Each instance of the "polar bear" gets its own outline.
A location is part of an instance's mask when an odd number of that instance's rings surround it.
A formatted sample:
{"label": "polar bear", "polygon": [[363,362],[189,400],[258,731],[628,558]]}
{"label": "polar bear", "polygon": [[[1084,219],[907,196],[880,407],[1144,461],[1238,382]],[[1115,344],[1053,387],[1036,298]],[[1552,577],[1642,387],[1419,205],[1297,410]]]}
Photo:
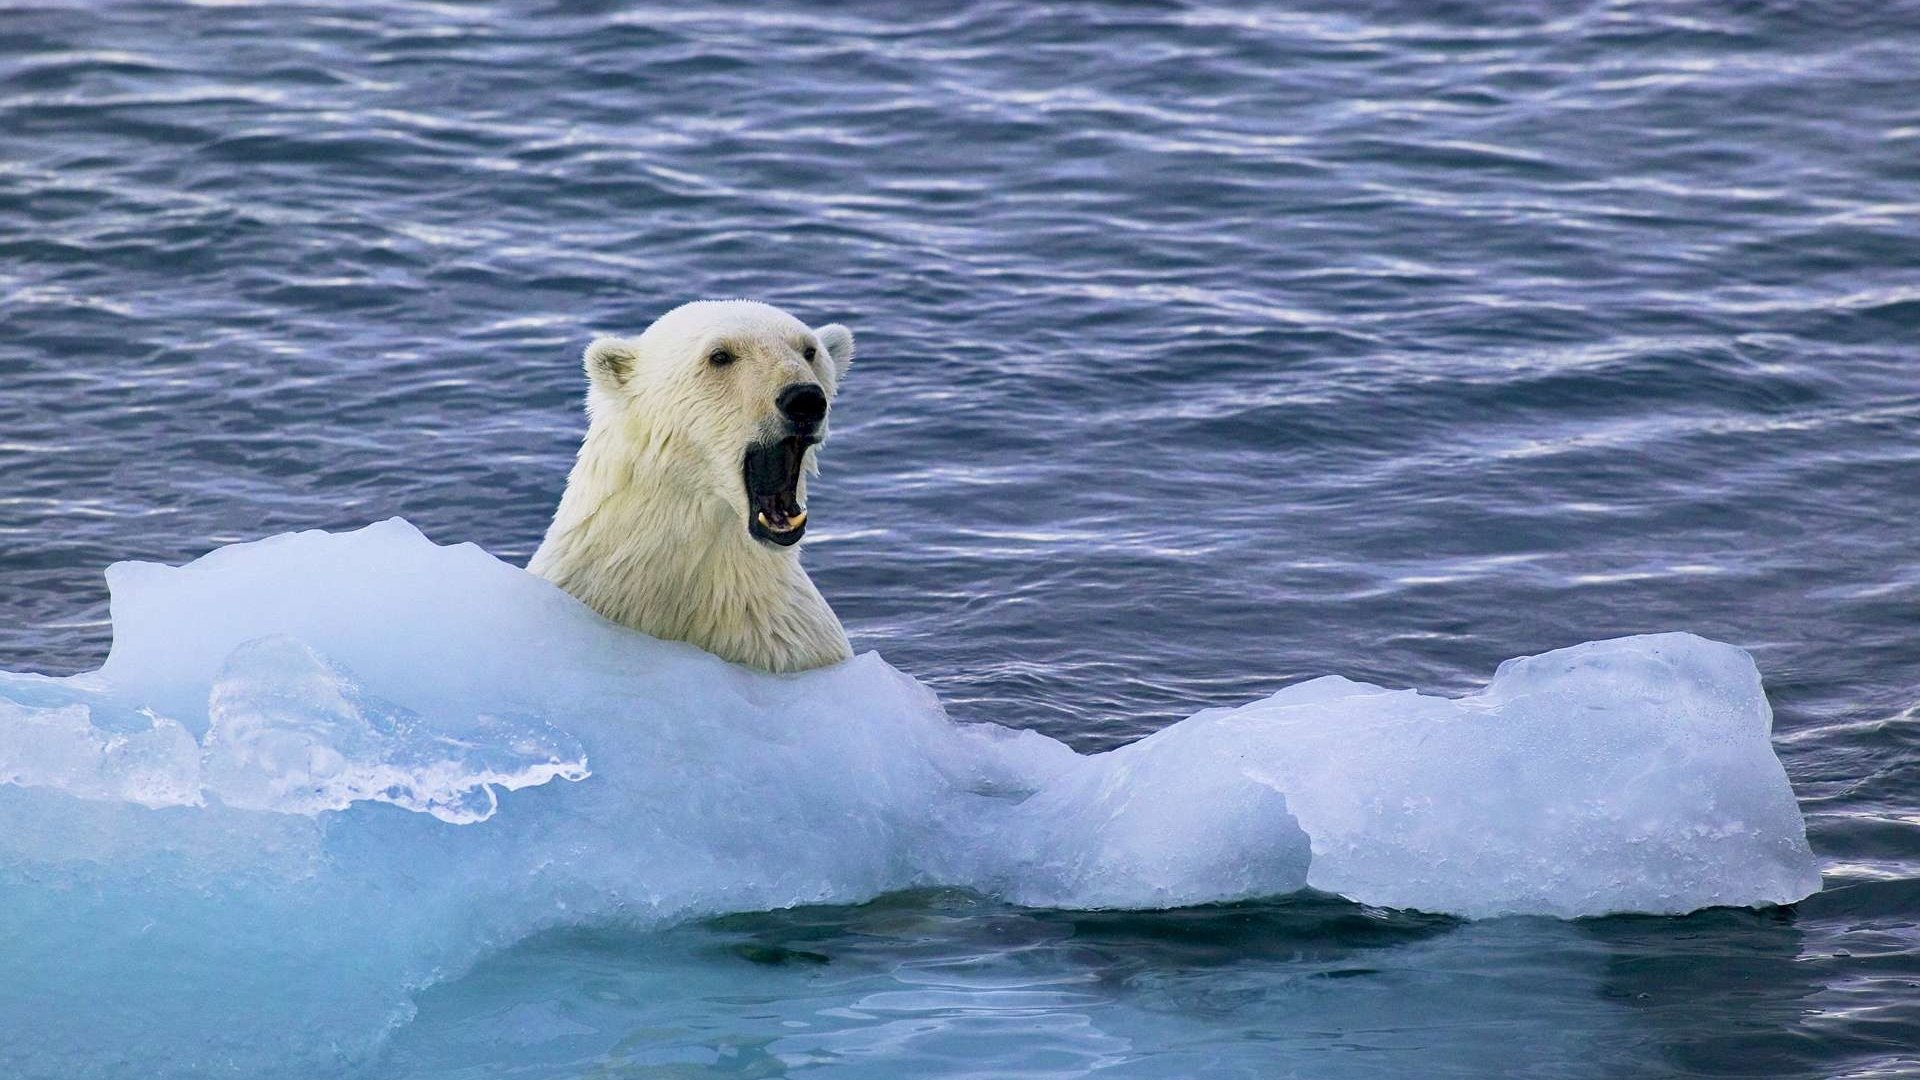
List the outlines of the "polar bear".
{"label": "polar bear", "polygon": [[561,587],[609,619],[657,637],[687,641],[732,662],[778,673],[832,665],[852,656],[845,631],[800,564],[797,543],[807,527],[806,475],[817,474],[817,446],[827,438],[830,406],[854,356],[854,335],[838,323],[814,329],[777,307],[749,300],[686,303],[662,316],[637,338],[597,338],[586,349],[588,429],[555,516],[527,569]]}

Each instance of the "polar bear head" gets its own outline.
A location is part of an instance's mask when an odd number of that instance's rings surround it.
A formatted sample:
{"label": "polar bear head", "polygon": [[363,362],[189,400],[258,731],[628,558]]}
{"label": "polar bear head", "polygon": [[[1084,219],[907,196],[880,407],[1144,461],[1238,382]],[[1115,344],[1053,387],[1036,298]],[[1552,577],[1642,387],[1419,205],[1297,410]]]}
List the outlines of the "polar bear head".
{"label": "polar bear head", "polygon": [[805,476],[817,473],[816,448],[828,435],[831,404],[854,356],[854,336],[844,325],[830,324],[815,329],[776,307],[752,300],[690,302],[665,314],[636,338],[602,337],[591,342],[584,355],[590,385],[588,409],[593,427],[611,426],[678,495],[734,522],[747,536],[768,546],[787,547],[799,541],[806,527]]}

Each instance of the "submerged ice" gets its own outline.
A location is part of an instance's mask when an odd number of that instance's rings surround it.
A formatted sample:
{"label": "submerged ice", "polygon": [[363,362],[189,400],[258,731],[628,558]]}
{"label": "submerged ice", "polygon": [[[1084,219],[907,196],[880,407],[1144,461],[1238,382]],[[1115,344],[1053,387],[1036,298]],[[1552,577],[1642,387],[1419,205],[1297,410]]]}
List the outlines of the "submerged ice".
{"label": "submerged ice", "polygon": [[1466,915],[1682,913],[1705,906],[1792,903],[1819,887],[1800,813],[1769,741],[1771,714],[1752,660],[1736,648],[1681,633],[1602,641],[1506,663],[1482,692],[1453,700],[1322,677],[1240,708],[1205,711],[1124,748],[1086,757],[1036,733],[951,723],[930,691],[869,653],[830,670],[766,676],[608,624],[555,588],[468,545],[438,547],[397,519],[348,534],[303,533],[225,548],[183,568],[124,563],[109,570],[115,643],[101,670],[67,679],[0,673],[0,962],[8,973],[0,1069],[10,1075],[138,1074],[246,1070],[265,1063],[350,1061],[406,1012],[409,992],[541,929],[601,920],[650,925],[698,915],[867,899],[902,888],[956,885],[1035,907],[1169,907],[1321,889],[1368,903]]}

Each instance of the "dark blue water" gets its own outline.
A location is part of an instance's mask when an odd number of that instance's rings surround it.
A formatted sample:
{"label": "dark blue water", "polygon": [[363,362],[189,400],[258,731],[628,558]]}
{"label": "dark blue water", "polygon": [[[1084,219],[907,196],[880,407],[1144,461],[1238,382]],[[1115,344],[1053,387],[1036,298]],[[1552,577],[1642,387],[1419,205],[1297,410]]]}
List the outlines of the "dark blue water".
{"label": "dark blue water", "polygon": [[530,942],[424,994],[371,1076],[1887,1076],[1920,1073],[1920,7],[1905,3],[1369,4],[1290,8],[988,3],[952,10],[512,4],[0,6],[0,669],[70,672],[96,666],[108,644],[102,566],[126,557],[178,562],[235,539],[405,515],[432,535],[524,560],[546,526],[582,428],[578,351],[595,332],[633,332],[684,299],[746,295],[854,327],[861,344],[815,496],[807,562],[856,642],[933,684],[956,716],[1034,727],[1093,750],[1320,672],[1453,692],[1479,685],[1500,659],[1615,634],[1685,628],[1753,650],[1777,708],[1776,745],[1801,798],[1827,889],[1791,911],[1663,919],[1466,923],[1311,899],[1152,916],[1031,913],[945,893],[729,920],[653,936],[593,931]]}

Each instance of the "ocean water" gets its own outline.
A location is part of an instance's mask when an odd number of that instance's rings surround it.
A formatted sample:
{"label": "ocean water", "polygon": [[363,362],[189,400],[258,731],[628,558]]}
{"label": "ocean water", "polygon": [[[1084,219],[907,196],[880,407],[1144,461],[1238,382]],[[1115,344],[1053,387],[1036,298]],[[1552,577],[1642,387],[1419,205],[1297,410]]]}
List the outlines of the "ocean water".
{"label": "ocean water", "polygon": [[1897,1076],[1920,1072],[1920,101],[1920,6],[1833,4],[969,5],[955,8],[524,5],[0,5],[0,669],[68,673],[98,666],[109,640],[101,567],[124,558],[180,562],[229,541],[404,515],[432,535],[524,561],[552,512],[582,426],[577,352],[594,333],[634,331],[682,299],[743,294],[854,327],[861,346],[813,497],[807,563],[856,641],[933,686],[956,718],[1032,727],[1088,751],[1125,744],[1205,706],[1238,704],[1319,673],[1463,693],[1505,658],[1618,634],[1687,629],[1753,652],[1826,888],[1792,909],[1655,918],[1463,921],[1313,897],[1153,914],[1049,913],[940,891],[641,931],[590,925],[524,942],[428,988],[360,1072],[371,1077],[792,1076]]}

